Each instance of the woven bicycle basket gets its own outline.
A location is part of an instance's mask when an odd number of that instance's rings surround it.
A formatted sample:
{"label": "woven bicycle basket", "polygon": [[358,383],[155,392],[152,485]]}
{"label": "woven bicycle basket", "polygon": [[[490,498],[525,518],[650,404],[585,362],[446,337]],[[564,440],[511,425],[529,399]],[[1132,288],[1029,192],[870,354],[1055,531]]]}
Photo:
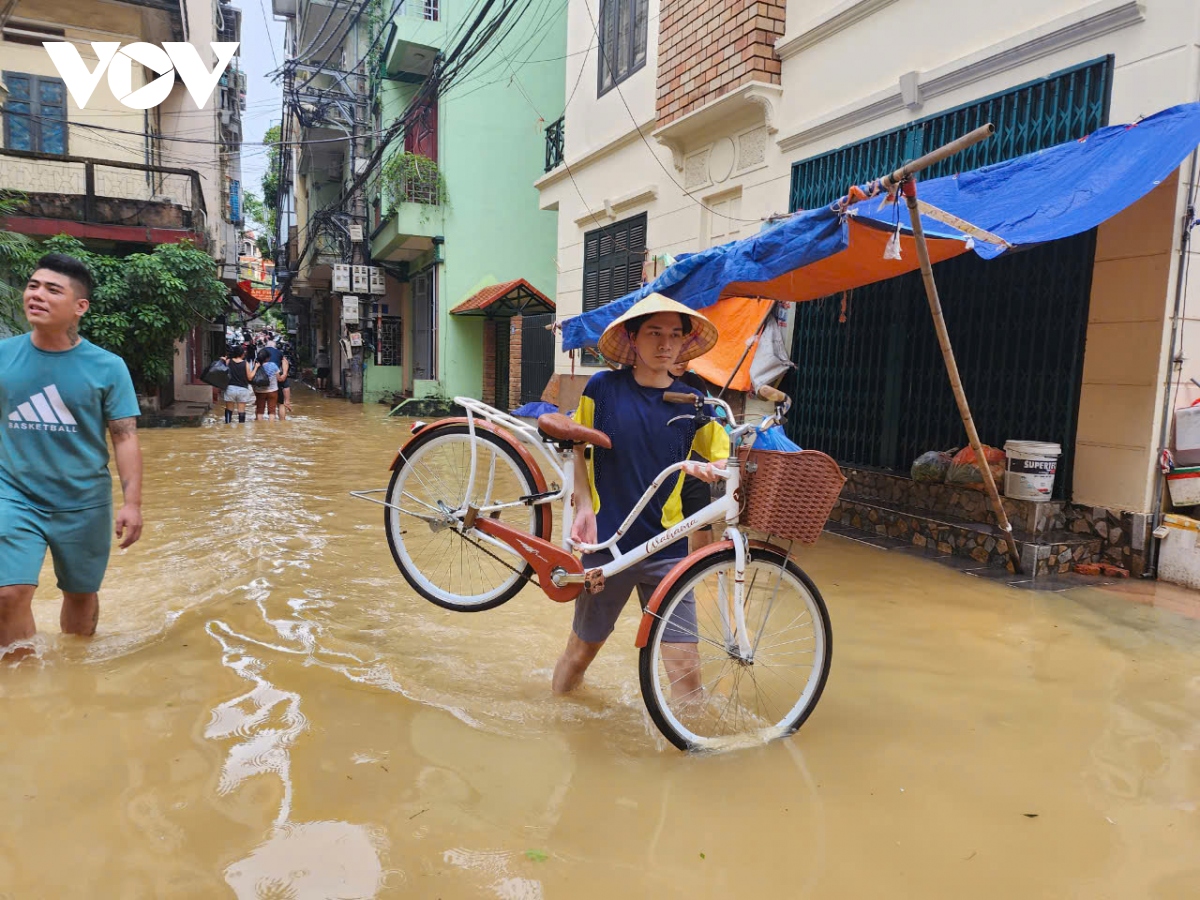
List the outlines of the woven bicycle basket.
{"label": "woven bicycle basket", "polygon": [[740,521],[746,528],[806,544],[816,543],[837,500],[845,480],[840,468],[832,458],[822,452],[809,450],[795,452],[743,449],[738,453],[742,466],[742,489],[745,499]]}

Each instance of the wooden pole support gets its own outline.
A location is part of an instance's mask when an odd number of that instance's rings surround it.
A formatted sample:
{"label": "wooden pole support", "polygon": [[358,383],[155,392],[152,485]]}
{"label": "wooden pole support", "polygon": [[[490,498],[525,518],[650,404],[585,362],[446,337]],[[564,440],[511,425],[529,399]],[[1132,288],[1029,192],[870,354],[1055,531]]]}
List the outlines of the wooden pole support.
{"label": "wooden pole support", "polygon": [[998,522],[1004,534],[1007,552],[1016,573],[1022,573],[1021,561],[1012,534],[1012,530],[990,468],[984,456],[981,443],[964,390],[945,322],[935,280],[932,271],[929,253],[918,207],[915,181],[910,178],[900,185],[909,210],[923,282],[935,329],[953,392],[967,436],[976,456],[977,463]]}

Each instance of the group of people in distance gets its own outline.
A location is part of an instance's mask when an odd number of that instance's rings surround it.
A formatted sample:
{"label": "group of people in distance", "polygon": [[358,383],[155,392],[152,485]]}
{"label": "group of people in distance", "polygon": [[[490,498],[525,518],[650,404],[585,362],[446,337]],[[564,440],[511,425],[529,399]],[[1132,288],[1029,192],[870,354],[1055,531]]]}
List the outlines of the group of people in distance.
{"label": "group of people in distance", "polygon": [[277,419],[283,422],[291,411],[291,378],[296,366],[289,345],[279,346],[273,332],[264,329],[252,339],[230,341],[226,355],[222,357],[229,369],[229,383],[223,394],[225,424],[232,424],[235,412],[239,423],[246,422],[247,406],[253,402],[255,418],[266,420]]}

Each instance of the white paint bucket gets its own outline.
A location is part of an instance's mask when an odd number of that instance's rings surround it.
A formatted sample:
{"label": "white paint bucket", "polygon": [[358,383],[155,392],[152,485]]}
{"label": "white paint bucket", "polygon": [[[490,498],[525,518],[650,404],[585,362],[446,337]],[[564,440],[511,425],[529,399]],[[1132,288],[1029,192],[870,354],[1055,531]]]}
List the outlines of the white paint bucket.
{"label": "white paint bucket", "polygon": [[1028,441],[1007,441],[1004,446],[1007,460],[1004,486],[1005,496],[1011,499],[1033,501],[1048,501],[1052,495],[1058,459],[1061,455],[1060,444]]}

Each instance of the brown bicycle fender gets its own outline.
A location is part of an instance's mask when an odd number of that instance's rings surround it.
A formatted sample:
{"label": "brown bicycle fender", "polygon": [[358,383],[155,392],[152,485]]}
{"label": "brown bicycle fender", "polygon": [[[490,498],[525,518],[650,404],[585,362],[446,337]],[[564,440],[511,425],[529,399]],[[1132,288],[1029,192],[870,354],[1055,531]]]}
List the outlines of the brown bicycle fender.
{"label": "brown bicycle fender", "polygon": [[537,537],[493,519],[484,517],[476,520],[474,528],[499,540],[512,547],[534,570],[539,580],[539,587],[555,602],[568,602],[575,599],[583,589],[583,583],[576,583],[558,587],[553,584],[552,577],[553,570],[561,568],[570,574],[583,575],[583,567],[581,561],[565,550]]}
{"label": "brown bicycle fender", "polygon": [[[475,428],[489,431],[501,438],[522,458],[529,467],[534,479],[534,490],[538,493],[546,493],[549,489],[543,473],[535,458],[525,445],[512,436],[508,431],[484,420],[476,420]],[[446,426],[469,423],[467,417],[452,417],[429,423],[414,434],[400,449],[389,467],[389,471],[393,471],[398,467],[406,449],[416,440],[435,429]],[[553,517],[548,505],[542,505],[544,512],[541,518],[541,537],[549,539],[553,525]]]}
{"label": "brown bicycle fender", "polygon": [[[635,640],[635,646],[642,649],[646,646],[653,621],[663,601],[677,580],[696,562],[721,551],[733,549],[733,541],[725,540],[710,544],[695,553],[685,557],[671,569],[666,577],[655,590],[646,606]],[[778,549],[764,542],[753,540],[749,542],[749,550]]]}

